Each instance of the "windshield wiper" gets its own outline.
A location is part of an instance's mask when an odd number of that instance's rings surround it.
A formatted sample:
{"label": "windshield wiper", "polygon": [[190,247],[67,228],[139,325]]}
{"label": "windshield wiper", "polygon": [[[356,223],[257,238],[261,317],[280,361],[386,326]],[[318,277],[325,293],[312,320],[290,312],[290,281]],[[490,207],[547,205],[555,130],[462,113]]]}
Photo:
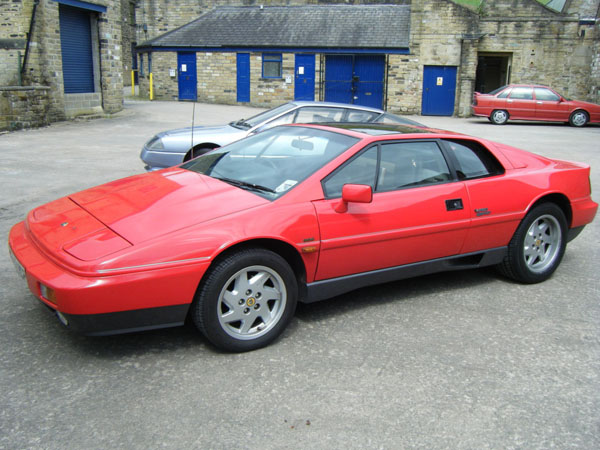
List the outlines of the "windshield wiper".
{"label": "windshield wiper", "polygon": [[238,180],[225,177],[213,177],[219,180],[223,181],[240,188],[271,193],[276,193],[276,191],[268,187],[252,183],[250,183]]}
{"label": "windshield wiper", "polygon": [[237,128],[248,129],[252,128],[252,125],[247,122],[243,119],[241,119],[235,122],[230,122],[230,125]]}

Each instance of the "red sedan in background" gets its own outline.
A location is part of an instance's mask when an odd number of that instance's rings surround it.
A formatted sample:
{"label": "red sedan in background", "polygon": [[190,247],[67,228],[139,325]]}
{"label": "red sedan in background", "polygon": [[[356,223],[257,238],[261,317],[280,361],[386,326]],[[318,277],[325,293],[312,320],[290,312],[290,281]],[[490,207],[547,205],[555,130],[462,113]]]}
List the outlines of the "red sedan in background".
{"label": "red sedan in background", "polygon": [[506,85],[486,94],[475,92],[472,108],[474,115],[488,117],[491,122],[499,125],[504,124],[509,120],[524,120],[564,122],[576,127],[581,127],[589,123],[600,123],[600,105],[586,102],[571,100],[565,98],[549,87],[538,85]]}
{"label": "red sedan in background", "polygon": [[182,325],[188,317],[214,345],[233,352],[260,348],[274,340],[292,319],[297,301],[314,302],[378,283],[441,271],[497,266],[504,275],[524,283],[544,282],[559,266],[567,245],[595,216],[598,205],[591,199],[590,168],[584,164],[548,159],[512,147],[454,133],[415,127],[352,123],[334,126],[310,125],[277,127],[201,155],[179,166],[119,180],[68,196],[37,208],[12,228],[9,237],[10,252],[18,271],[24,276],[32,293],[56,314],[65,326],[87,334],[108,334]]}

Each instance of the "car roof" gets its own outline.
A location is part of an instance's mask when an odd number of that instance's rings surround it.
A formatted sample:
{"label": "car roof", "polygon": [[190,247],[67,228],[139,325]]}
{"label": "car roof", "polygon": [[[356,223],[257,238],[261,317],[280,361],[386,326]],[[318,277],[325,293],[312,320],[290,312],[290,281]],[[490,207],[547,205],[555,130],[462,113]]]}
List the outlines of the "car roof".
{"label": "car roof", "polygon": [[351,104],[332,102],[310,101],[294,101],[288,103],[299,106],[306,106],[337,107],[353,109],[375,112],[380,113],[384,113],[385,111],[381,109],[366,106]]}
{"label": "car roof", "polygon": [[364,138],[368,136],[380,136],[430,134],[460,136],[465,136],[461,134],[449,131],[411,125],[391,124],[367,123],[347,122],[349,123],[332,122],[328,123],[306,124],[293,124],[285,126],[304,126],[314,128],[324,128],[332,131],[336,131],[355,136],[360,135]]}

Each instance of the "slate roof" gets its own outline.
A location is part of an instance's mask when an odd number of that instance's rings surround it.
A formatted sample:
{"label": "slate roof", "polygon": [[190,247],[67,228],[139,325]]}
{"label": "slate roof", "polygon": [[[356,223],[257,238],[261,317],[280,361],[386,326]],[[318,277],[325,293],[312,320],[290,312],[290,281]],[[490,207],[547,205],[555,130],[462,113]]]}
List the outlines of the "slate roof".
{"label": "slate roof", "polygon": [[307,48],[400,49],[409,47],[410,21],[410,5],[322,5],[267,7],[219,7],[207,12],[194,21],[139,45],[138,48],[224,48]]}

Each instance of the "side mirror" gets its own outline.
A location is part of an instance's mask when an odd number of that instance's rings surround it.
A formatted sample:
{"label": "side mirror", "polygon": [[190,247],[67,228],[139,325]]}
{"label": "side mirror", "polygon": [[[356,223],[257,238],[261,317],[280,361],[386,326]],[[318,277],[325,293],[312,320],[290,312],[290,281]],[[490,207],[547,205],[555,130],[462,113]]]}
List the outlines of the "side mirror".
{"label": "side mirror", "polygon": [[348,203],[352,202],[357,203],[372,203],[372,190],[371,186],[367,185],[355,184],[345,184],[342,189],[342,198],[339,204],[336,206],[335,211],[339,213],[343,213],[347,212],[348,208]]}

